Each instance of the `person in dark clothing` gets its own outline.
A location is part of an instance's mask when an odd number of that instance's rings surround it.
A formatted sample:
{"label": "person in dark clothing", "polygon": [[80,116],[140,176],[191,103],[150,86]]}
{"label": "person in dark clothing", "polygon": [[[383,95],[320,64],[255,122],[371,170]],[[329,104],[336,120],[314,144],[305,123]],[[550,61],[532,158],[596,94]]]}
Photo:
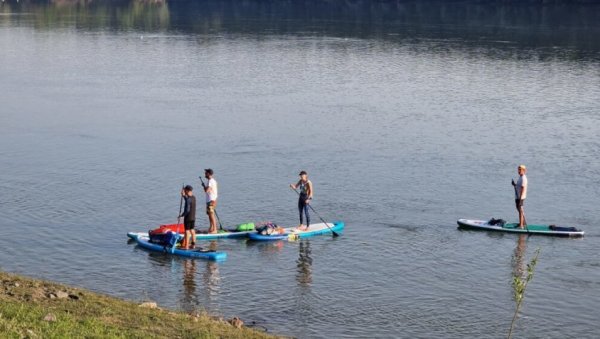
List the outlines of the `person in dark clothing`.
{"label": "person in dark clothing", "polygon": [[[312,182],[308,179],[308,175],[306,171],[302,171],[299,173],[300,179],[296,184],[291,184],[290,187],[295,190],[298,189],[300,190],[299,195],[298,205],[300,224],[298,227],[299,230],[306,230],[310,227],[310,223],[309,204],[313,197],[313,187]],[[303,225],[303,213],[306,218],[306,226]]]}
{"label": "person in dark clothing", "polygon": [[195,247],[195,233],[194,226],[195,228],[196,205],[196,199],[193,194],[193,190],[192,186],[188,185],[184,187],[181,193],[185,201],[185,207],[183,213],[179,217],[184,217],[184,227],[185,231],[184,238],[182,246],[183,249],[190,249]]}

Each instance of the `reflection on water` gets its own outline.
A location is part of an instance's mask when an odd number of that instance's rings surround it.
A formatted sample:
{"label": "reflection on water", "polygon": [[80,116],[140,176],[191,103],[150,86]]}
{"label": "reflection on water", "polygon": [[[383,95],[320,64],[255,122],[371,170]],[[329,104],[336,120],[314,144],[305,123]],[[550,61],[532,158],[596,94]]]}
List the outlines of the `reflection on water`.
{"label": "reflection on water", "polygon": [[279,253],[283,250],[284,246],[284,240],[262,242],[258,241],[253,241],[247,240],[246,245],[249,247],[257,247],[260,254],[262,255],[266,255],[270,256]]}
{"label": "reflection on water", "polygon": [[300,286],[309,286],[312,282],[312,261],[310,245],[310,241],[302,241],[299,245],[299,257],[297,261],[297,281]]}
{"label": "reflection on water", "polygon": [[513,275],[514,278],[518,278],[523,279],[526,271],[526,263],[525,256],[526,252],[528,235],[524,234],[520,234],[518,237],[517,244],[514,251],[512,259]]}
{"label": "reflection on water", "polygon": [[[206,261],[206,268],[203,274],[202,278],[204,291],[205,301],[202,305],[210,306],[210,309],[218,309],[218,298],[220,290],[220,280],[219,268],[217,263],[213,261]],[[218,251],[218,242],[214,240],[209,242],[208,249],[212,251]]]}
{"label": "reflection on water", "polygon": [[83,0],[47,1],[29,1],[5,1],[0,4],[0,22],[14,22],[33,26],[39,29],[58,27],[74,27],[80,29],[103,29],[157,31],[171,31],[175,33],[216,34],[240,34],[258,36],[277,34],[383,39],[415,44],[425,41],[451,43],[453,48],[465,48],[477,54],[490,52],[476,49],[482,46],[493,46],[502,51],[501,57],[531,57],[530,52],[538,58],[556,57],[568,59],[585,58],[600,50],[600,4],[586,6],[574,4],[578,1],[565,1],[572,4],[519,5],[503,3],[428,1],[371,1],[367,0],[339,1],[306,0],[300,1],[258,0],[241,1],[231,0],[188,1],[146,0],[87,1]]}
{"label": "reflection on water", "polygon": [[[294,316],[302,328],[307,328],[309,323],[315,314],[315,304],[310,300],[314,300],[315,296],[312,291],[313,275],[313,261],[310,240],[304,240],[299,243],[299,255],[297,261],[297,271],[296,275],[297,285],[294,312]],[[311,334],[303,330],[299,332],[299,337],[310,337]]]}
{"label": "reflection on water", "polygon": [[196,267],[196,260],[192,259],[186,259],[183,263],[183,296],[181,300],[181,308],[187,312],[191,312],[195,311],[198,304],[196,298],[196,285],[195,281]]}
{"label": "reflection on water", "polygon": [[[176,285],[177,289],[181,293],[177,298],[180,308],[189,313],[193,313],[201,309],[207,309],[218,313],[219,308],[220,278],[219,267],[217,263],[213,261],[193,259],[187,259],[176,257],[163,253],[143,251],[148,253],[148,258],[154,269],[154,273],[157,277],[164,276],[172,277],[171,283]],[[217,241],[211,241],[207,246],[209,250],[218,250]],[[159,285],[151,285],[146,287],[150,290],[164,288]],[[200,278],[198,275],[198,269],[202,269],[204,267]]]}
{"label": "reflection on water", "polygon": [[170,15],[167,2],[163,0],[143,0],[109,1],[71,0],[55,0],[51,1],[5,1],[0,4],[0,13],[7,14],[13,13],[27,15],[5,18],[6,21],[13,21],[18,23],[27,22],[39,29],[43,29],[59,27],[75,27],[79,29],[93,29],[106,28],[127,30],[131,29],[142,30],[163,30],[168,28],[170,23]]}

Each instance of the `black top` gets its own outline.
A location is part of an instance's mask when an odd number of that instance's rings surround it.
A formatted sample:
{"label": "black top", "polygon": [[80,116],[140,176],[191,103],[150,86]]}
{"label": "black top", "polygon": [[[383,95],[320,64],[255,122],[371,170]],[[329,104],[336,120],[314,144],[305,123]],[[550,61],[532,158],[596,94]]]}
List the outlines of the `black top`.
{"label": "black top", "polygon": [[195,220],[196,210],[196,197],[194,196],[187,197],[188,196],[184,197],[185,201],[185,207],[183,212],[182,215],[184,218],[184,222],[186,221],[190,221]]}

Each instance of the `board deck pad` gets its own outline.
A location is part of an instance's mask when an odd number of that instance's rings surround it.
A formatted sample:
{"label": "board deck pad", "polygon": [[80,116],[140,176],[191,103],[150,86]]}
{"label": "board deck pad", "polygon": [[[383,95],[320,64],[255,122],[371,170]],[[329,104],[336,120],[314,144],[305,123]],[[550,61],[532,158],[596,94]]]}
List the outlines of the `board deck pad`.
{"label": "board deck pad", "polygon": [[257,232],[252,233],[247,236],[252,240],[264,241],[275,240],[283,240],[285,239],[292,240],[326,234],[331,234],[332,230],[337,233],[343,231],[345,224],[341,221],[334,221],[336,222],[311,224],[308,230],[300,230],[294,227],[284,228],[282,233],[274,233],[270,235],[263,235]]}
{"label": "board deck pad", "polygon": [[584,235],[584,231],[578,229],[574,227],[538,224],[531,224],[521,228],[519,228],[517,223],[507,223],[503,225],[496,224],[494,225],[490,224],[489,221],[483,220],[459,219],[457,222],[459,228],[479,230],[484,230],[514,233],[536,234],[545,235],[575,237],[579,237]]}

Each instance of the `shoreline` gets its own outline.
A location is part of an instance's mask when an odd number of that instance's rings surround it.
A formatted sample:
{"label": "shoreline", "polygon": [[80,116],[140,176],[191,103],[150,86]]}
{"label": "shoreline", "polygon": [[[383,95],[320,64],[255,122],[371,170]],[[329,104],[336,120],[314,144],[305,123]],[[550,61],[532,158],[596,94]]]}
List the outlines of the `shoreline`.
{"label": "shoreline", "polygon": [[160,308],[156,303],[149,301],[137,303],[66,285],[0,271],[1,290],[0,297],[0,332],[9,337],[35,338],[50,337],[158,337],[181,338],[193,337],[212,338],[220,337],[235,338],[272,338],[273,336],[244,326],[242,321],[235,317],[227,321],[204,313],[191,314]]}

